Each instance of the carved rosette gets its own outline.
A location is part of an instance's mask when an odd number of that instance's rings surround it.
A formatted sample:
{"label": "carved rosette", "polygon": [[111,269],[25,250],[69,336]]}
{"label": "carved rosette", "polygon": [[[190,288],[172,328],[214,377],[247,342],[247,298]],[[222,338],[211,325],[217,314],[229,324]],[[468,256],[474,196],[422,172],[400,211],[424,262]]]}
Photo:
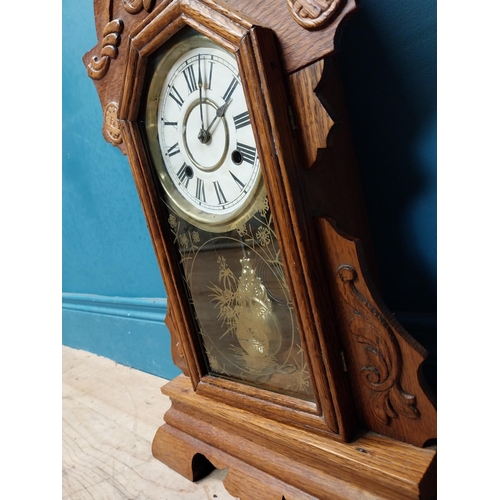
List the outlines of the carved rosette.
{"label": "carved rosette", "polygon": [[307,29],[313,29],[321,27],[325,25],[331,20],[338,9],[344,2],[341,0],[287,0],[289,9],[292,16],[298,24]]}
{"label": "carved rosette", "polygon": [[114,19],[106,25],[103,31],[103,38],[101,44],[101,51],[99,56],[93,56],[87,67],[88,76],[95,80],[100,80],[107,74],[110,65],[111,59],[115,59],[118,55],[118,49],[121,39],[121,35],[124,25],[122,20],[118,19]]}
{"label": "carved rosette", "polygon": [[105,139],[115,145],[122,143],[123,140],[119,124],[118,116],[118,104],[115,102],[109,102],[104,109],[104,118],[103,127],[102,131]]}
{"label": "carved rosette", "polygon": [[367,363],[361,367],[359,375],[364,386],[372,391],[372,408],[376,416],[383,424],[388,425],[391,419],[396,418],[400,415],[412,419],[420,417],[420,413],[416,406],[416,398],[402,389],[400,381],[402,364],[400,348],[396,338],[390,326],[379,311],[362,295],[356,287],[357,272],[352,266],[342,265],[337,270],[336,277],[343,300],[351,307],[353,314],[349,321],[350,332],[356,337],[357,342],[363,346],[366,355]]}

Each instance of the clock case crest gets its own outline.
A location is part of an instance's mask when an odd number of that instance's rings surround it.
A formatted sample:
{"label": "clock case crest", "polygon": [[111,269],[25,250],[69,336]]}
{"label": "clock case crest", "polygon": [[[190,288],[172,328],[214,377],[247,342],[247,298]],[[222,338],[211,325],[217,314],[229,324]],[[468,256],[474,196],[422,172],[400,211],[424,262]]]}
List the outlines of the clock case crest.
{"label": "clock case crest", "polygon": [[[435,449],[417,448],[436,437],[436,412],[420,372],[426,351],[406,333],[385,308],[372,285],[364,253],[370,241],[362,208],[361,194],[337,69],[327,47],[288,57],[289,44],[277,30],[267,28],[259,16],[267,17],[269,8],[279,9],[277,1],[253,9],[243,2],[192,0],[153,2],[103,2],[95,0],[96,26],[101,27],[102,43],[83,57],[90,77],[94,79],[104,111],[103,136],[128,156],[168,296],[167,325],[171,334],[173,360],[184,374],[161,389],[173,402],[153,442],[154,456],[193,481],[208,471],[211,465],[230,468],[225,484],[231,493],[250,500],[259,488],[268,492],[260,498],[430,498],[434,487]],[[313,403],[211,375],[204,358],[172,241],[168,236],[168,212],[161,198],[141,120],[149,70],[157,52],[183,29],[194,29],[235,55],[241,75],[284,266],[293,301],[314,394]],[[325,20],[323,37],[333,39],[340,21],[356,7],[352,0],[336,7],[337,18]],[[296,47],[310,34],[297,23]]]}

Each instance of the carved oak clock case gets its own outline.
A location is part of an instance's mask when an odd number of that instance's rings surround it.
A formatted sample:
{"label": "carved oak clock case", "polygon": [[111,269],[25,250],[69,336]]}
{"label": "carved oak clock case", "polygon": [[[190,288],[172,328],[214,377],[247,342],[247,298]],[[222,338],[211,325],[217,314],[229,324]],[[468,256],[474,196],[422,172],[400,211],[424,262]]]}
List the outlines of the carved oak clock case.
{"label": "carved oak clock case", "polygon": [[167,325],[171,334],[173,360],[183,373],[161,389],[173,402],[153,442],[153,456],[194,481],[215,466],[229,468],[225,484],[229,492],[243,499],[432,498],[435,488],[436,448],[424,446],[436,436],[436,413],[419,371],[426,352],[396,323],[379,298],[369,276],[375,273],[334,48],[335,35],[342,20],[356,9],[355,0],[221,1],[212,0],[116,1],[95,0],[95,15],[100,44],[83,57],[89,75],[94,81],[104,110],[103,136],[128,156],[168,296]]}

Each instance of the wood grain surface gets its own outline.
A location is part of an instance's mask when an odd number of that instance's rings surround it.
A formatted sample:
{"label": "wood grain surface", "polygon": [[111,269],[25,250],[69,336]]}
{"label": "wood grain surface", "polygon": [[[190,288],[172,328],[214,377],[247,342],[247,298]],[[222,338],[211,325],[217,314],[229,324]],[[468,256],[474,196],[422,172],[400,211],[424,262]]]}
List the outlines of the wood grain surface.
{"label": "wood grain surface", "polygon": [[172,398],[172,407],[165,415],[165,424],[158,430],[153,445],[153,456],[191,480],[204,472],[198,470],[193,459],[200,453],[218,468],[228,467],[228,474],[224,481],[228,491],[244,500],[402,500],[433,499],[435,490],[436,452],[434,448],[423,449],[372,433],[365,433],[350,443],[344,443],[276,422],[201,396],[190,388],[190,380],[184,376],[179,376],[164,386],[162,392]]}
{"label": "wood grain surface", "polygon": [[165,383],[164,379],[120,365],[111,360],[83,351],[62,346],[62,390],[63,404],[62,427],[62,478],[63,500],[119,500],[123,499],[144,500],[231,500],[221,481],[227,473],[218,469],[198,483],[192,483],[153,458],[151,451],[151,442],[170,400],[160,393],[160,387]]}

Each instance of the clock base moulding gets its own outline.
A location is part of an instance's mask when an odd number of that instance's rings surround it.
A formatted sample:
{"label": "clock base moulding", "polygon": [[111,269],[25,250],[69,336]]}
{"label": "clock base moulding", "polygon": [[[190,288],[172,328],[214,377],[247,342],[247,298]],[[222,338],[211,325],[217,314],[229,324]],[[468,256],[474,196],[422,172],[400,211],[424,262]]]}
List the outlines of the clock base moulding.
{"label": "clock base moulding", "polygon": [[172,399],[172,406],[165,414],[165,424],[158,429],[152,445],[153,456],[191,481],[199,480],[214,468],[228,469],[224,484],[230,494],[242,500],[310,500],[385,499],[390,500],[435,499],[436,452],[434,448],[420,448],[370,432],[364,433],[350,443],[344,443],[256,415],[221,403],[195,393],[188,378],[181,375],[163,387],[161,392]]}

